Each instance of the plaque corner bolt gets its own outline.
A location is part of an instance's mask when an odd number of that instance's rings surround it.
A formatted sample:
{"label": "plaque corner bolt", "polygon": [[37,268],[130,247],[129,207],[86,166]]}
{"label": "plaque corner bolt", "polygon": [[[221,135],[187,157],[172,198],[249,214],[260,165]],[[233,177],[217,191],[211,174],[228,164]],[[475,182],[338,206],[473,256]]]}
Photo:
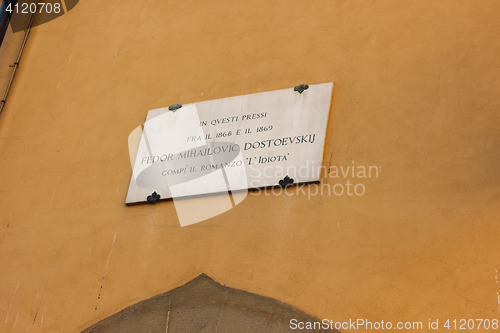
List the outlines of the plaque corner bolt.
{"label": "plaque corner bolt", "polygon": [[152,194],[147,197],[147,201],[152,204],[153,204],[157,203],[160,199],[161,196],[160,196],[155,190]]}
{"label": "plaque corner bolt", "polygon": [[168,109],[173,112],[175,112],[179,109],[182,108],[182,104],[174,104],[170,106],[169,105]]}
{"label": "plaque corner bolt", "polygon": [[289,177],[288,175],[283,178],[283,179],[279,181],[279,185],[283,188],[285,188],[293,185],[294,181],[294,179]]}
{"label": "plaque corner bolt", "polygon": [[298,93],[300,94],[309,88],[309,85],[305,84],[301,84],[298,86],[294,87],[294,91],[300,92]]}

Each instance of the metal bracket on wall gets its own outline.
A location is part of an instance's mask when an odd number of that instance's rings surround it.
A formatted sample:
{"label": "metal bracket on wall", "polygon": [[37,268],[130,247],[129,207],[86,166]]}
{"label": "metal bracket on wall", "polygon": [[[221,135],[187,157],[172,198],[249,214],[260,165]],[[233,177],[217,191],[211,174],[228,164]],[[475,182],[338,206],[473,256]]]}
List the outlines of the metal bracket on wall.
{"label": "metal bracket on wall", "polygon": [[155,190],[151,195],[147,197],[147,201],[152,204],[154,204],[158,202],[160,198],[160,196]]}
{"label": "metal bracket on wall", "polygon": [[300,92],[298,93],[300,94],[309,88],[309,85],[300,84],[299,86],[294,87],[294,91]]}
{"label": "metal bracket on wall", "polygon": [[173,112],[177,111],[178,109],[182,108],[182,104],[176,104],[169,106],[169,108],[168,109]]}

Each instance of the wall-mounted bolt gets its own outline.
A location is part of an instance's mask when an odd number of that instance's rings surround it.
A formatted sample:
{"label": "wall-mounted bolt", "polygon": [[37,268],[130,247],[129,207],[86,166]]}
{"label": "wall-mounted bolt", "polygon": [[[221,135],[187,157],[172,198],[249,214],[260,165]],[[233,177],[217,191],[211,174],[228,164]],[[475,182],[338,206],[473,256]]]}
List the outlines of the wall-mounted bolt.
{"label": "wall-mounted bolt", "polygon": [[176,104],[169,106],[169,108],[168,109],[173,112],[177,111],[178,109],[182,108],[182,104]]}
{"label": "wall-mounted bolt", "polygon": [[283,188],[285,188],[293,185],[294,179],[290,178],[288,175],[284,177],[285,178],[279,181],[279,185]]}
{"label": "wall-mounted bolt", "polygon": [[151,195],[147,197],[147,201],[152,204],[154,204],[158,202],[160,198],[160,196],[155,190]]}
{"label": "wall-mounted bolt", "polygon": [[309,88],[309,85],[300,84],[300,85],[295,87],[294,90],[295,91],[299,92],[300,95],[301,93]]}

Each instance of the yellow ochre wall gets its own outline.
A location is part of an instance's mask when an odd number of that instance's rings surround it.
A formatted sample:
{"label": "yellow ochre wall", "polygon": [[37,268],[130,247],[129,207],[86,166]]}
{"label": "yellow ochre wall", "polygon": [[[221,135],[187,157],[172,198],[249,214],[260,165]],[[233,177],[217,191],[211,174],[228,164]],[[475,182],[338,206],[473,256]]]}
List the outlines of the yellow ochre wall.
{"label": "yellow ochre wall", "polygon": [[[262,1],[114,1],[82,0],[70,13],[32,29],[4,112],[0,117],[0,332],[78,332],[132,304],[184,284],[203,272],[224,285],[284,301],[320,318],[342,321],[364,318],[373,321],[420,321],[468,318],[499,319],[500,209],[500,2],[495,0]],[[325,166],[380,166],[379,178],[326,178],[327,183],[364,183],[365,195],[250,195],[237,207],[209,220],[181,228],[172,202],[127,207],[124,203],[131,175],[127,138],[130,132],[144,121],[148,110],[178,103],[182,104],[325,82],[335,82],[325,149]]]}

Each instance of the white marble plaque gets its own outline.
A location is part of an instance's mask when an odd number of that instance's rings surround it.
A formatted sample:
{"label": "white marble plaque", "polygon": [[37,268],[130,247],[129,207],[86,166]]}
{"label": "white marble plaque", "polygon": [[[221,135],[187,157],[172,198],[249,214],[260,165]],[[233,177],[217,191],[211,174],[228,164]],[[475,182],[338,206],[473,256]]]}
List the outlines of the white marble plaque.
{"label": "white marble plaque", "polygon": [[133,148],[129,137],[133,162],[133,173],[126,200],[127,204],[145,202],[147,197],[155,190],[163,199],[178,198],[274,186],[286,176],[292,178],[295,184],[319,181],[332,91],[333,83],[315,84],[300,94],[292,88],[183,105],[175,111],[164,108],[149,111],[142,133],[135,133],[136,138],[140,136],[138,148]]}

